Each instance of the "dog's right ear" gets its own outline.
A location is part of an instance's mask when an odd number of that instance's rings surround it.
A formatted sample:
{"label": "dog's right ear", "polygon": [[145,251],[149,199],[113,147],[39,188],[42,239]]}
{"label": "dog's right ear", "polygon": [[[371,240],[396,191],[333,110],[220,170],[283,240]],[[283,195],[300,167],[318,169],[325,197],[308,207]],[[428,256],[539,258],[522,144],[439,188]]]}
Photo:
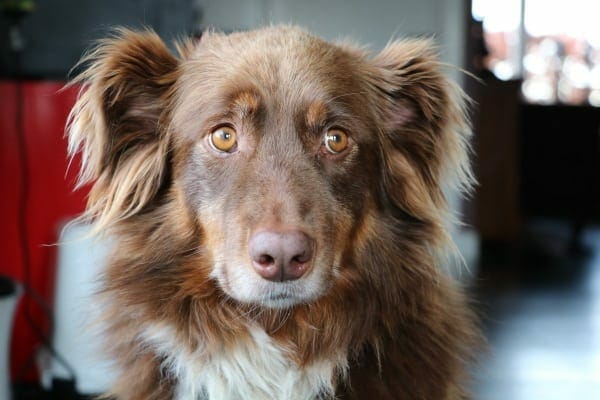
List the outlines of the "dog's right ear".
{"label": "dog's right ear", "polygon": [[112,38],[100,42],[80,63],[85,69],[72,83],[82,84],[82,91],[70,115],[68,124],[69,152],[71,156],[78,152],[82,153],[82,168],[78,185],[94,182],[88,200],[87,216],[95,220],[100,228],[129,217],[141,211],[151,203],[165,183],[169,168],[168,154],[169,140],[165,124],[178,73],[179,60],[173,56],[159,37],[152,31],[136,32],[120,28]]}

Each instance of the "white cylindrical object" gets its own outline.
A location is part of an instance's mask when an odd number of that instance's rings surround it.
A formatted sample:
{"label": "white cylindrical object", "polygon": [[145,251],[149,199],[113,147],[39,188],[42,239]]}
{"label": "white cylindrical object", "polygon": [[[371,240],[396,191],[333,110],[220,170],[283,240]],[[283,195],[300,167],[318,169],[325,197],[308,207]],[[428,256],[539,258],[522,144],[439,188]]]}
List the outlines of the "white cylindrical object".
{"label": "white cylindrical object", "polygon": [[9,361],[12,327],[14,314],[17,302],[20,296],[20,287],[13,281],[6,277],[0,276],[0,399],[11,399],[11,393]]}
{"label": "white cylindrical object", "polygon": [[[102,340],[96,329],[92,328],[98,308],[94,296],[98,289],[98,281],[111,247],[108,240],[90,237],[91,226],[83,224],[69,224],[63,229],[59,242],[54,309],[55,325],[53,340],[54,349],[66,360],[76,374],[76,388],[79,394],[92,395],[101,394],[109,388],[114,377],[114,366],[104,358]],[[41,367],[42,371],[41,375],[43,387],[51,387],[53,378],[70,379],[70,374],[59,361],[46,355],[46,362]]]}

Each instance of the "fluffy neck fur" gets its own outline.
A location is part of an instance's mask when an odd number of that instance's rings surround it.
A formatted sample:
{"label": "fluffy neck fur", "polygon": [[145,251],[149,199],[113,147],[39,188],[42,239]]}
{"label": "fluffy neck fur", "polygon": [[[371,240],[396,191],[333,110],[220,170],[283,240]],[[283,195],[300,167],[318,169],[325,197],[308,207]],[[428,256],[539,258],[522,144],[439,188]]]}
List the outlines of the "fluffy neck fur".
{"label": "fluffy neck fur", "polygon": [[171,326],[155,324],[147,326],[143,331],[141,337],[158,355],[163,357],[163,368],[178,379],[174,392],[174,397],[179,400],[190,399],[302,399],[331,398],[335,393],[335,375],[340,372],[344,360],[317,360],[301,368],[291,359],[289,347],[276,342],[260,327],[254,324],[248,326],[248,336],[243,335],[235,342],[226,347],[208,350],[205,354],[202,348],[192,353],[172,338],[177,337]]}

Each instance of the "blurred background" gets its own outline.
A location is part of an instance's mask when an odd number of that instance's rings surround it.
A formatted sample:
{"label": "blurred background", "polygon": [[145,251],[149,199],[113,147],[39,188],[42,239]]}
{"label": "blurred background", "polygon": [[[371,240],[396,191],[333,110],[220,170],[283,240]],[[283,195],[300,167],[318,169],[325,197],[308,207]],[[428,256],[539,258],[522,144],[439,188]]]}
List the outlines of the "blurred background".
{"label": "blurred background", "polygon": [[0,0],[0,239],[0,399],[87,399],[110,384],[112,368],[98,357],[97,339],[85,326],[90,322],[88,296],[94,291],[94,278],[111,243],[76,240],[87,227],[74,225],[61,233],[64,224],[84,210],[87,188],[73,191],[77,159],[69,170],[63,126],[79,88],[64,88],[70,70],[93,41],[106,35],[111,26],[152,27],[168,42],[183,35],[198,35],[209,26],[225,31],[245,30],[271,23],[295,23],[331,40],[348,38],[370,46],[375,53],[392,37],[432,36],[440,47],[441,59],[471,73],[447,70],[475,101],[471,110],[474,132],[475,170],[480,183],[472,199],[450,198],[467,223],[452,232],[468,267],[449,269],[472,293],[490,346],[475,368],[472,389],[474,399],[600,399],[600,91],[600,3],[596,0],[391,0],[368,1],[350,0],[315,1],[273,0],[114,0],[92,1],[56,0]]}

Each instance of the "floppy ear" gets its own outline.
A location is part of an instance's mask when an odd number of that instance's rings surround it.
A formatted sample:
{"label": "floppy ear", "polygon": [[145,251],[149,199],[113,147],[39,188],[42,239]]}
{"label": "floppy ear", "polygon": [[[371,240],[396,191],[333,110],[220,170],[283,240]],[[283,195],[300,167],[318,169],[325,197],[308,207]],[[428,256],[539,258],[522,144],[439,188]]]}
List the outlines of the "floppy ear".
{"label": "floppy ear", "polygon": [[447,207],[443,190],[450,186],[466,191],[472,186],[473,179],[468,159],[470,131],[464,108],[465,97],[462,91],[445,77],[441,71],[442,65],[438,59],[431,41],[417,39],[392,42],[372,60],[374,71],[370,83],[375,89],[377,111],[382,122],[382,143],[385,167],[385,190],[392,204],[419,220],[439,222]]}
{"label": "floppy ear", "polygon": [[89,197],[87,216],[95,219],[99,226],[106,226],[140,212],[151,203],[166,181],[169,169],[167,132],[163,125],[177,78],[178,61],[155,33],[150,31],[138,32],[121,29],[111,38],[100,42],[80,63],[86,68],[73,82],[82,84],[82,91],[69,117],[68,131],[70,155],[82,152],[82,167],[79,185],[94,181]]}

